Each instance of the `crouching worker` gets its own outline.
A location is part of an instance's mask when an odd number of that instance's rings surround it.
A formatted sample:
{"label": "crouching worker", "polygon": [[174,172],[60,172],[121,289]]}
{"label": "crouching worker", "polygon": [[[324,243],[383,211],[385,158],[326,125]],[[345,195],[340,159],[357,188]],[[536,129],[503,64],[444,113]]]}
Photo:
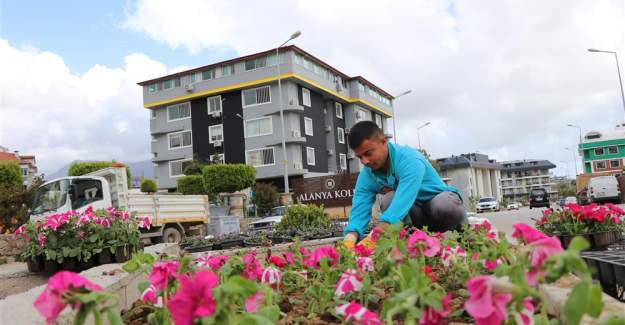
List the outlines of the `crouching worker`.
{"label": "crouching worker", "polygon": [[390,143],[377,125],[370,121],[362,121],[352,127],[348,135],[348,144],[363,165],[357,180],[348,224],[344,231],[344,245],[351,249],[360,239],[362,244],[371,248],[375,246],[370,236],[364,238],[364,232],[371,220],[371,209],[378,194],[382,194],[381,205],[382,214],[374,232],[383,232],[392,224],[403,222],[405,226],[425,227],[429,230],[442,232],[456,229],[468,222],[465,209],[457,189],[444,183],[434,168],[421,152],[410,147]]}

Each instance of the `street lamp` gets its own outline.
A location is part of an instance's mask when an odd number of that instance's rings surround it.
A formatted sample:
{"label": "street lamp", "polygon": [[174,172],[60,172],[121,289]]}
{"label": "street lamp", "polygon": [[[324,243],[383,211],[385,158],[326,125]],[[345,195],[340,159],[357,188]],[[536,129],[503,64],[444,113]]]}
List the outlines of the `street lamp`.
{"label": "street lamp", "polygon": [[[395,114],[394,107],[394,105],[391,105],[392,112],[393,116],[393,133],[394,143],[397,144],[396,128],[396,124],[397,118]],[[394,100],[398,100],[396,99],[398,98],[411,93],[411,90],[408,90],[396,96],[394,96]]]}
{"label": "street lamp", "polygon": [[614,54],[617,70],[619,81],[620,88],[621,92],[621,96],[622,100],[623,108],[625,111],[625,94],[623,90],[623,86],[620,72],[620,68],[619,66],[617,52],[613,51],[607,51],[595,49],[590,48],[592,49],[588,49],[589,52],[602,53],[609,53]]}
{"label": "street lamp", "polygon": [[286,149],[285,134],[284,118],[282,98],[281,76],[280,67],[281,62],[279,56],[279,49],[287,43],[301,35],[301,31],[297,31],[291,35],[289,39],[276,48],[277,75],[278,84],[279,102],[279,107],[281,127],[282,136],[281,139],[283,157],[284,175],[284,193],[289,195],[288,166],[288,162]]}
{"label": "street lamp", "polygon": [[570,148],[567,147],[565,148],[564,149],[572,152],[573,156],[574,165],[575,169],[575,174],[574,176],[578,175],[577,174],[577,163],[576,158],[575,151]]}
{"label": "street lamp", "polygon": [[568,166],[568,162],[564,161],[558,161],[561,163],[565,164],[565,173],[566,179],[569,179],[570,174],[569,173]]}
{"label": "street lamp", "polygon": [[425,127],[431,124],[430,122],[426,122],[426,123],[417,128],[418,142],[419,150],[423,149],[421,148],[420,137],[420,129]]}
{"label": "street lamp", "polygon": [[581,145],[582,143],[582,131],[581,127],[573,124],[567,124],[568,127],[577,128],[579,131],[579,146],[578,151],[581,157],[582,153]]}

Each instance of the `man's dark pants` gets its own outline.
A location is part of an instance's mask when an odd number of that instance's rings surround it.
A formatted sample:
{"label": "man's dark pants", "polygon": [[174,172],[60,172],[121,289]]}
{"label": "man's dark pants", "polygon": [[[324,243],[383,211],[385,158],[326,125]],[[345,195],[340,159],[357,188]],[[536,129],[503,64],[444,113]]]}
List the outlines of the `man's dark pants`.
{"label": "man's dark pants", "polygon": [[[415,202],[410,209],[408,215],[405,216],[403,220],[404,225],[420,228],[427,226],[427,230],[443,232],[450,230],[456,230],[460,228],[462,224],[467,224],[468,220],[465,208],[459,195],[453,192],[446,192],[440,193],[426,203]],[[394,195],[394,190],[384,193],[380,201],[380,209],[384,212],[390,205]]]}

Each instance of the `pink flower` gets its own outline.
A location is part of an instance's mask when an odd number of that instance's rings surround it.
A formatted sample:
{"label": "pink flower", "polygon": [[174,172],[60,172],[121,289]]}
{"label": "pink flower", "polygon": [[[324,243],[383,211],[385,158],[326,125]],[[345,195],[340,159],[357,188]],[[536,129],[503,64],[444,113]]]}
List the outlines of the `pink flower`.
{"label": "pink flower", "polygon": [[315,249],[313,253],[309,255],[304,257],[304,265],[311,268],[319,269],[321,260],[325,258],[329,266],[336,264],[339,260],[339,255],[335,248],[330,246],[322,246]]}
{"label": "pink flower", "polygon": [[47,241],[47,237],[43,234],[39,234],[38,237],[38,241],[40,246],[43,247],[44,247]]}
{"label": "pink flower", "polygon": [[552,214],[553,213],[553,209],[549,208],[547,210],[546,208],[543,212],[543,216],[548,216]]}
{"label": "pink flower", "polygon": [[247,298],[245,304],[245,309],[247,313],[254,313],[258,311],[264,302],[265,300],[265,296],[263,291],[258,291],[257,293]]}
{"label": "pink flower", "polygon": [[382,232],[381,228],[375,227],[374,227],[371,233],[371,239],[374,243],[378,241],[382,233]]}
{"label": "pink flower", "polygon": [[512,294],[508,293],[496,293],[493,289],[493,283],[495,278],[492,276],[485,276],[483,275],[472,278],[467,281],[467,288],[469,292],[469,298],[465,303],[465,310],[474,318],[477,325],[499,325],[508,318],[507,313],[507,304],[512,298]]}
{"label": "pink flower", "polygon": [[392,248],[390,254],[390,259],[395,262],[398,263],[403,263],[403,262],[405,258],[402,252],[399,248],[395,246],[395,247]]}
{"label": "pink flower", "polygon": [[425,308],[422,317],[419,322],[419,325],[441,325],[445,323],[444,320],[449,314],[451,312],[449,304],[452,298],[451,294],[447,294],[443,299],[441,303],[442,303],[442,311],[429,306]]}
{"label": "pink flower", "polygon": [[521,312],[520,313],[516,313],[514,314],[515,318],[517,324],[522,325],[533,325],[534,323],[533,316],[535,308],[532,302],[532,297],[528,297],[523,300],[523,308]]}
{"label": "pink flower", "polygon": [[262,271],[261,280],[262,278],[262,283],[266,283],[267,284],[274,289],[277,288],[281,280],[281,273],[278,269],[271,267],[269,267]]}
{"label": "pink flower", "polygon": [[486,235],[488,238],[498,240],[498,236],[496,232],[494,231],[489,231]]}
{"label": "pink flower", "polygon": [[287,264],[285,260],[281,257],[277,255],[273,255],[269,257],[269,263],[274,265],[280,268],[283,268]]}
{"label": "pink flower", "polygon": [[294,258],[294,254],[292,252],[288,251],[287,251],[282,254],[285,259],[289,265],[293,266],[295,263]]}
{"label": "pink flower", "polygon": [[139,216],[139,228],[144,228],[149,230],[151,225],[151,219],[149,215]]}
{"label": "pink flower", "polygon": [[435,283],[437,280],[436,276],[432,269],[429,265],[425,265],[424,273],[429,277],[432,283]]}
{"label": "pink flower", "polygon": [[526,224],[521,223],[513,225],[514,229],[512,236],[514,238],[520,238],[527,244],[531,243],[537,240],[548,237],[545,234]]}
{"label": "pink flower", "polygon": [[20,235],[24,234],[25,230],[25,225],[22,225],[16,229],[14,233],[14,235]]}
{"label": "pink flower", "polygon": [[157,302],[157,295],[158,291],[154,285],[150,284],[142,294],[141,299],[145,302],[152,304],[156,304]]}
{"label": "pink flower", "polygon": [[558,238],[554,236],[555,237],[546,237],[535,241],[527,246],[532,250],[530,260],[531,269],[526,275],[526,280],[530,285],[535,286],[537,283],[537,278],[545,273],[542,269],[546,261],[551,256],[563,252],[563,249]]}
{"label": "pink flower", "polygon": [[335,290],[335,296],[339,297],[343,297],[353,292],[358,292],[363,288],[362,279],[358,275],[356,269],[347,269],[341,276],[336,285]]}
{"label": "pink flower", "polygon": [[229,256],[222,255],[218,256],[210,256],[206,255],[204,256],[198,257],[195,261],[195,262],[198,266],[209,267],[211,270],[216,272],[220,270],[223,265],[229,260]]}
{"label": "pink flower", "polygon": [[432,257],[438,255],[441,249],[440,242],[437,238],[432,237],[428,236],[424,231],[417,230],[407,239],[407,250],[409,255],[414,258],[421,254],[421,253],[427,257]]}
{"label": "pink flower", "polygon": [[367,248],[365,245],[360,244],[356,244],[354,248],[355,254],[358,256],[367,257],[372,255],[374,251],[374,249]]}
{"label": "pink flower", "polygon": [[100,219],[99,217],[94,219],[95,223],[103,227],[104,228],[109,228],[113,225],[112,224],[111,220],[105,217],[101,218]]}
{"label": "pink flower", "polygon": [[405,239],[405,237],[406,237],[408,233],[408,229],[406,228],[402,228],[399,233],[399,238],[401,239]]}
{"label": "pink flower", "polygon": [[152,284],[156,289],[161,291],[165,291],[168,285],[169,281],[177,278],[177,272],[179,268],[179,261],[165,261],[163,262],[157,262],[153,265],[151,273],[148,278]]}
{"label": "pink flower", "polygon": [[214,314],[216,310],[216,303],[214,299],[212,291],[218,284],[218,278],[213,272],[207,271],[199,271],[192,278],[186,275],[180,278],[180,287],[176,293],[166,306],[169,310],[176,325],[193,325],[195,318],[201,318],[210,316]]}
{"label": "pink flower", "polygon": [[245,265],[245,269],[242,274],[242,276],[250,280],[257,281],[261,281],[263,272],[262,264],[256,259],[256,251],[254,250],[247,254],[242,257],[242,259]]}
{"label": "pink flower", "polygon": [[365,325],[381,325],[383,324],[376,313],[370,311],[356,302],[352,301],[352,302],[336,307],[336,313],[341,316],[343,316],[345,321],[352,322],[356,324]]}
{"label": "pink flower", "polygon": [[51,229],[55,231],[61,226],[69,222],[69,215],[65,214],[56,214],[46,218],[45,223],[43,227],[44,230]]}
{"label": "pink flower", "polygon": [[462,259],[466,258],[467,255],[463,248],[459,246],[453,248],[450,246],[446,246],[443,250],[441,258],[442,258],[442,263],[445,267],[449,267],[451,265],[456,263],[458,259]]}
{"label": "pink flower", "polygon": [[357,259],[357,263],[358,267],[361,272],[369,272],[374,271],[374,260],[369,257],[358,257]]}
{"label": "pink flower", "polygon": [[69,271],[62,271],[57,273],[48,280],[48,285],[38,297],[34,303],[35,308],[39,311],[40,314],[46,318],[46,322],[53,323],[58,317],[58,316],[68,303],[73,303],[64,300],[64,295],[68,292],[74,289],[81,289],[83,288],[94,291],[99,291],[103,290],[100,286],[89,281],[80,275]]}
{"label": "pink flower", "polygon": [[490,223],[487,219],[482,219],[484,220],[480,222],[475,224],[474,225],[473,227],[475,231],[479,232],[482,230],[480,229],[484,229],[488,232],[492,229],[492,225]]}
{"label": "pink flower", "polygon": [[496,269],[502,263],[500,259],[493,260],[483,259],[482,262],[482,266],[487,270],[492,271]]}
{"label": "pink flower", "polygon": [[117,213],[117,218],[123,221],[125,221],[129,219],[130,217],[130,213],[127,211],[121,211],[118,215]]}
{"label": "pink flower", "polygon": [[88,223],[92,221],[92,215],[90,214],[83,214],[77,219],[76,224],[79,225],[83,225]]}
{"label": "pink flower", "polygon": [[607,203],[606,205],[612,214],[613,213],[619,215],[625,215],[625,211],[619,207],[611,203]]}

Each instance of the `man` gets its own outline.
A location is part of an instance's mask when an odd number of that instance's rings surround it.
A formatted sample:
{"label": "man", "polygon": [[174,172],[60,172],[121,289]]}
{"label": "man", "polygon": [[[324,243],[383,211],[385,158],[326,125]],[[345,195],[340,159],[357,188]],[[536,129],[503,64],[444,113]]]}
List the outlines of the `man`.
{"label": "man", "polygon": [[[422,153],[410,147],[393,144],[389,142],[380,128],[372,121],[362,121],[352,127],[348,135],[348,144],[364,166],[358,176],[348,224],[345,230],[344,246],[353,248],[357,241],[364,239],[364,232],[371,220],[371,210],[377,194],[383,194],[380,207],[383,212],[376,230],[382,232],[390,225],[403,221],[404,225],[410,225],[421,228],[427,226],[428,230],[440,232],[457,229],[462,224],[467,223],[466,212],[457,189],[444,183],[428,160]],[[369,246],[374,245],[368,236],[362,243]]]}

